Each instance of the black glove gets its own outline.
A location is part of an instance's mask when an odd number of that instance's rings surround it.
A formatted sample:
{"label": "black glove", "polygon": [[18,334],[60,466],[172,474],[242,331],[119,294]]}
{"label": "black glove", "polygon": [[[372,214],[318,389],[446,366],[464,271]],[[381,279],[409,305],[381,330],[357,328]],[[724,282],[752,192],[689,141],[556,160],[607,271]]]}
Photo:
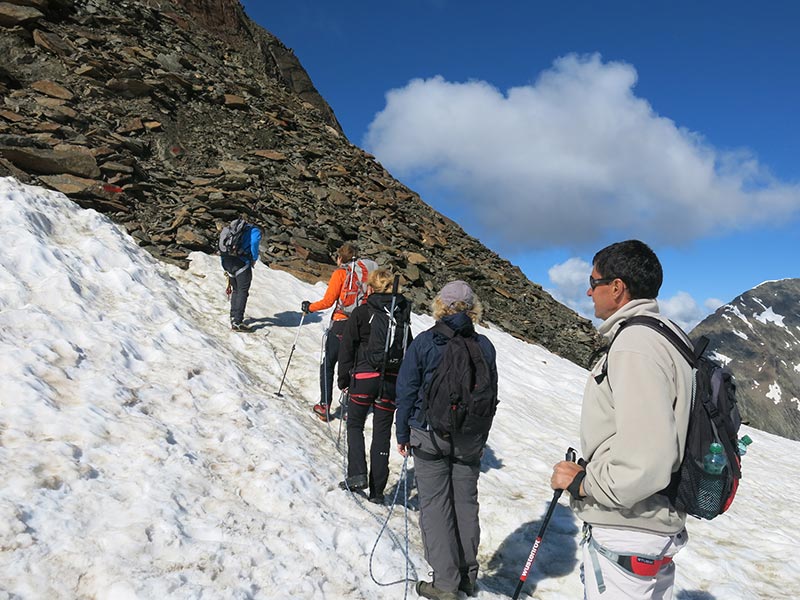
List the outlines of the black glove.
{"label": "black glove", "polygon": [[301,311],[306,314],[308,314],[311,312],[310,309],[310,301],[306,300],[304,300],[301,304]]}

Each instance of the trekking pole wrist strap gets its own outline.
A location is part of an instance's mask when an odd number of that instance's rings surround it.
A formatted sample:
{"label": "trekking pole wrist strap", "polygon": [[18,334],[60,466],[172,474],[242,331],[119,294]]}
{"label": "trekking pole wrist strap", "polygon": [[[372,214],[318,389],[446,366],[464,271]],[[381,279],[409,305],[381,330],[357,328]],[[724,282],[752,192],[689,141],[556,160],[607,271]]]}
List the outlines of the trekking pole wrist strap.
{"label": "trekking pole wrist strap", "polygon": [[580,492],[581,485],[586,475],[586,470],[581,470],[575,476],[572,481],[566,489],[571,495],[575,500],[580,500],[586,497],[585,495],[581,495]]}

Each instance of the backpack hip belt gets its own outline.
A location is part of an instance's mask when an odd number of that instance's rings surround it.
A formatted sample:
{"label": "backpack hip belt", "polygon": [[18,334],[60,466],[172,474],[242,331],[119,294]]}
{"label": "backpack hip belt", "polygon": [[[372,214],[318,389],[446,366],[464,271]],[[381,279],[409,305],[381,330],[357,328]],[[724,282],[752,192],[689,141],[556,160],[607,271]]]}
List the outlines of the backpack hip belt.
{"label": "backpack hip belt", "polygon": [[673,562],[672,556],[640,554],[617,553],[596,542],[591,533],[591,525],[585,522],[580,545],[588,544],[588,549],[599,592],[602,594],[606,589],[597,554],[602,555],[628,572],[639,577],[653,577],[665,566]]}
{"label": "backpack hip belt", "polygon": [[412,448],[412,456],[416,459],[420,459],[424,461],[432,461],[445,460],[453,464],[459,464],[469,466],[476,466],[480,465],[480,457],[474,460],[468,461],[451,456],[442,454],[438,455],[426,452],[417,448]]}
{"label": "backpack hip belt", "polygon": [[437,451],[437,454],[430,453],[415,447],[411,449],[413,457],[426,461],[432,461],[445,460],[451,464],[458,464],[468,466],[479,466],[481,461],[480,455],[470,460],[466,460],[455,456],[455,441],[452,436],[439,434],[443,437],[450,437],[450,454],[445,454],[439,447],[436,441],[434,432],[430,429],[428,432],[431,438],[431,442]]}
{"label": "backpack hip belt", "polygon": [[239,269],[233,273],[231,273],[227,271],[226,272],[230,277],[234,278],[246,271],[247,269],[251,268],[251,266],[250,262],[246,261],[244,266]]}

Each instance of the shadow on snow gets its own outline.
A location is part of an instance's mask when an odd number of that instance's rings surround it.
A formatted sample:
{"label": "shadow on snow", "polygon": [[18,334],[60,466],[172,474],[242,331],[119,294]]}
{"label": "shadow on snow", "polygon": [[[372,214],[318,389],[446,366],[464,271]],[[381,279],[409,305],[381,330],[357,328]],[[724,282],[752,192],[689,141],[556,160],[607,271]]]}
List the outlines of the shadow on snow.
{"label": "shadow on snow", "polygon": [[716,597],[714,595],[704,591],[699,591],[681,590],[675,595],[675,600],[716,600]]}
{"label": "shadow on snow", "polygon": [[[576,569],[578,562],[576,556],[579,527],[570,509],[558,504],[555,509],[521,593],[521,596],[532,595],[538,583],[547,578],[564,576]],[[479,577],[479,584],[487,589],[510,596],[517,585],[549,505],[546,504],[539,520],[524,523],[508,536],[497,549],[483,571],[492,575]]]}
{"label": "shadow on snow", "polygon": [[[255,330],[269,326],[282,327],[297,327],[300,323],[302,313],[298,311],[285,311],[276,314],[270,317],[253,318],[249,318],[245,321]],[[306,314],[303,324],[318,323],[322,321],[322,315],[315,313]]]}

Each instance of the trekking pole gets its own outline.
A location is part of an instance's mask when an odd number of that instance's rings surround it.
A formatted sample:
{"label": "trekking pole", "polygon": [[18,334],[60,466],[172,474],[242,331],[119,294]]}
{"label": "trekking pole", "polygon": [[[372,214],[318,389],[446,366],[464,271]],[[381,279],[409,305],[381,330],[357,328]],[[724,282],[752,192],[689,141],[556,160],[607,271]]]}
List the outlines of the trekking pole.
{"label": "trekking pole", "polygon": [[306,313],[304,311],[301,315],[300,324],[299,322],[297,333],[291,348],[287,363],[283,373],[282,379],[280,383],[279,389],[276,394],[277,397],[283,397],[281,392],[288,370],[296,345],[304,319]]}
{"label": "trekking pole", "polygon": [[[513,595],[513,600],[517,600],[526,579],[534,561],[546,529],[552,516],[554,510],[563,491],[562,488],[554,491],[553,497],[533,545],[529,556],[526,562]],[[570,447],[567,452],[565,459],[572,462],[576,462],[576,451]]]}
{"label": "trekking pole", "polygon": [[342,439],[343,437],[342,433],[344,429],[344,447],[347,448],[346,427],[343,426],[347,419],[347,411],[349,407],[349,388],[345,390],[342,390],[339,400],[340,407],[339,424],[337,435],[336,448],[342,453]]}

